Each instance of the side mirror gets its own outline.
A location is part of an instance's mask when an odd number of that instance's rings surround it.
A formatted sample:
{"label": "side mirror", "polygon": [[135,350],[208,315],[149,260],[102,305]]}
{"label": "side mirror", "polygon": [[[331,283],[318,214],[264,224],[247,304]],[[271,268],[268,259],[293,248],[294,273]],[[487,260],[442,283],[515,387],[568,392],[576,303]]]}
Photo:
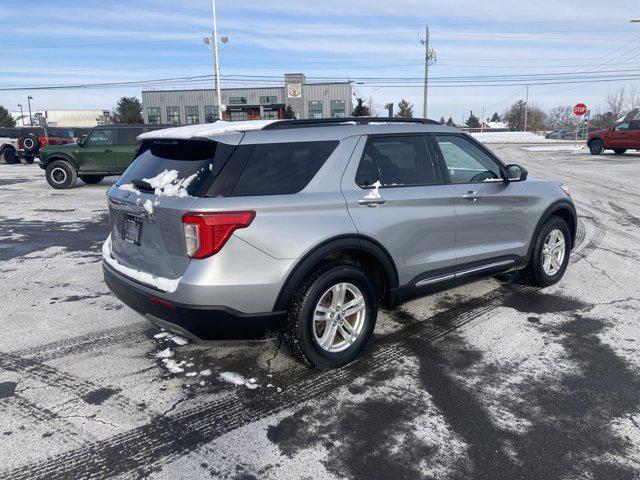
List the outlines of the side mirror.
{"label": "side mirror", "polygon": [[507,176],[506,180],[510,182],[517,181],[524,181],[527,179],[528,173],[526,169],[516,164],[511,164],[506,166],[506,176]]}
{"label": "side mirror", "polygon": [[83,134],[77,139],[77,143],[80,147],[84,143],[87,137],[87,135],[85,134]]}

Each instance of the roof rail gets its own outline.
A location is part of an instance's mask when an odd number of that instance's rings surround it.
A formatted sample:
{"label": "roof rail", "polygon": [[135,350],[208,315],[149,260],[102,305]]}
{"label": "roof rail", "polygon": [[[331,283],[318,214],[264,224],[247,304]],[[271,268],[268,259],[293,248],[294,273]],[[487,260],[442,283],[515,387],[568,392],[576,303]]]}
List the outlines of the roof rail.
{"label": "roof rail", "polygon": [[390,117],[344,117],[342,118],[304,119],[282,120],[276,121],[265,126],[261,130],[271,130],[320,126],[336,126],[348,124],[366,125],[373,123],[413,123],[435,125],[441,125],[436,121],[428,119],[418,118]]}

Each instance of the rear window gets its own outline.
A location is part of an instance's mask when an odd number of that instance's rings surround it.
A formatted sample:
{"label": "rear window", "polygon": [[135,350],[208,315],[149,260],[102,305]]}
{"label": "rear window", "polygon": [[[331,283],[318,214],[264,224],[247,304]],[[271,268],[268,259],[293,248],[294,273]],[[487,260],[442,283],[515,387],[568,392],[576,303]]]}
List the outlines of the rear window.
{"label": "rear window", "polygon": [[61,138],[65,138],[69,139],[72,138],[71,135],[70,129],[64,128],[49,128],[51,127],[47,128],[47,137]]}
{"label": "rear window", "polygon": [[339,141],[323,141],[319,142],[307,142],[264,144],[256,145],[232,192],[232,196],[251,196],[293,194],[298,192],[305,188],[338,145]]}
{"label": "rear window", "polygon": [[177,181],[188,178],[196,174],[190,181],[186,189],[187,194],[194,196],[203,196],[211,185],[215,176],[235,147],[210,141],[197,141],[156,140],[144,142],[141,148],[141,153],[128,168],[119,180],[118,185],[130,183],[134,180],[150,179],[157,176],[166,170],[170,172],[175,171]]}
{"label": "rear window", "polygon": [[4,128],[0,128],[0,137],[8,138],[12,138],[13,139],[18,138],[19,134],[19,129],[17,128],[8,128],[2,127]]}

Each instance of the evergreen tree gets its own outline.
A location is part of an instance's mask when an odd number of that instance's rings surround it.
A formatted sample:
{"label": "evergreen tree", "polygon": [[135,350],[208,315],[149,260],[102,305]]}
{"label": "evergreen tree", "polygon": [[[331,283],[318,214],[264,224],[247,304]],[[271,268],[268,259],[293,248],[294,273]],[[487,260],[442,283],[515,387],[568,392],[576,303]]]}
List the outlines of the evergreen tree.
{"label": "evergreen tree", "polygon": [[14,119],[8,110],[2,106],[0,106],[0,127],[15,127],[16,123]]}
{"label": "evergreen tree", "polygon": [[453,117],[449,117],[447,121],[446,120],[446,125],[449,126],[455,127],[455,123],[452,118]]}
{"label": "evergreen tree", "polygon": [[494,112],[494,113],[490,120],[492,122],[501,122],[501,119],[500,115],[496,112]]}
{"label": "evergreen tree", "polygon": [[480,122],[478,117],[473,114],[473,110],[472,112],[471,110],[469,118],[465,121],[465,125],[469,128],[480,128]]}
{"label": "evergreen tree", "polygon": [[362,98],[357,98],[356,100],[357,104],[354,108],[352,112],[352,117],[357,117],[370,116],[370,111],[369,107],[364,104],[364,99]]}
{"label": "evergreen tree", "polygon": [[446,122],[447,121],[443,118],[445,117],[441,117],[439,121],[439,123],[444,125]]}
{"label": "evergreen tree", "polygon": [[413,118],[413,105],[408,102],[404,99],[400,99],[402,100],[398,103],[398,113],[395,114],[396,117],[407,118]]}
{"label": "evergreen tree", "polygon": [[111,113],[110,117],[111,123],[119,123],[132,124],[143,123],[142,108],[141,102],[135,97],[122,97],[117,103],[115,110]]}

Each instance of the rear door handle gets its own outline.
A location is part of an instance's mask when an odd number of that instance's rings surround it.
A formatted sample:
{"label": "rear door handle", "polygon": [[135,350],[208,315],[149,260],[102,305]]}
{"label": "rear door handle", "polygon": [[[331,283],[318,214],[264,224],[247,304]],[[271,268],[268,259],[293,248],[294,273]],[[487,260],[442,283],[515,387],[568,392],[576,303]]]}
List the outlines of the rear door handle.
{"label": "rear door handle", "polygon": [[465,194],[462,195],[462,198],[472,202],[476,202],[480,195],[476,194],[478,193],[474,191],[470,191]]}
{"label": "rear door handle", "polygon": [[371,207],[375,207],[386,203],[386,199],[382,198],[370,198],[364,197],[360,199],[359,198],[358,203],[361,205],[365,205]]}

